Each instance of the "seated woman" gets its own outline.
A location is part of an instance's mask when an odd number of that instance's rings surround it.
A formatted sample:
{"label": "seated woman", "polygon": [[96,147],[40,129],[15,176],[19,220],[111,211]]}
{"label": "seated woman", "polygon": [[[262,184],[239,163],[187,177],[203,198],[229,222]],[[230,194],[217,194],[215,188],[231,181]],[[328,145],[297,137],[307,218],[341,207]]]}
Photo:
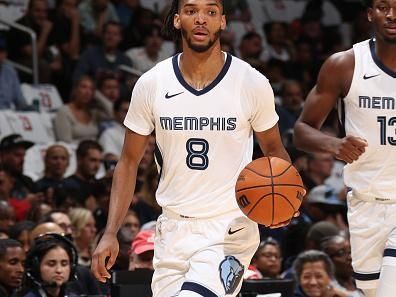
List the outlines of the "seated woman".
{"label": "seated woman", "polygon": [[269,237],[262,241],[259,246],[251,261],[251,264],[244,277],[248,279],[273,278],[280,278],[282,262],[280,243],[271,237]]}
{"label": "seated woman", "polygon": [[48,233],[37,238],[34,243],[27,256],[25,264],[25,277],[21,296],[28,297],[45,297],[50,296],[54,297],[69,296],[73,296],[73,292],[66,292],[66,284],[75,278],[77,259],[77,252],[72,243],[66,238],[59,234],[52,233]]}
{"label": "seated woman", "polygon": [[103,120],[111,119],[112,115],[112,109],[105,102],[94,100],[94,91],[95,89],[93,80],[87,76],[83,76],[75,84],[71,92],[70,102],[62,106],[58,111],[54,119],[54,128],[57,141],[63,141],[67,143],[75,142],[76,143],[86,139],[96,139],[99,133],[98,123]]}
{"label": "seated woman", "polygon": [[364,296],[357,292],[351,292],[344,289],[335,281],[334,274],[334,265],[328,255],[323,252],[315,250],[309,250],[299,254],[293,264],[295,275],[297,282],[297,286],[294,297],[353,297]]}

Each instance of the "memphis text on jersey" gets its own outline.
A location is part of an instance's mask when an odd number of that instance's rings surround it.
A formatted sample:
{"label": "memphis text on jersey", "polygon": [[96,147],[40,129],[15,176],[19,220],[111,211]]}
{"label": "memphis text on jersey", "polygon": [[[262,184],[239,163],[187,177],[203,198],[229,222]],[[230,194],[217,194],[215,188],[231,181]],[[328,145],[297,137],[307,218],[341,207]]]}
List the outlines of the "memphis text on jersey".
{"label": "memphis text on jersey", "polygon": [[185,130],[200,131],[204,130],[217,131],[232,131],[236,129],[236,125],[237,119],[234,117],[227,118],[225,117],[160,117],[160,124],[163,130]]}
{"label": "memphis text on jersey", "polygon": [[394,110],[395,108],[395,98],[391,97],[375,97],[363,96],[359,96],[359,108],[380,109]]}

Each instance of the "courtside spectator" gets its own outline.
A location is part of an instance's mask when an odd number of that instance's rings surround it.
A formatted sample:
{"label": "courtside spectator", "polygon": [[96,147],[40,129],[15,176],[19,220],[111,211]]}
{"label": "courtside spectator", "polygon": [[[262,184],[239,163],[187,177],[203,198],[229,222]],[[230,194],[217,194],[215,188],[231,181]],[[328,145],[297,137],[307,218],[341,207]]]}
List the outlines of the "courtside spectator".
{"label": "courtside spectator", "polygon": [[107,23],[103,26],[103,33],[101,36],[102,44],[97,46],[93,46],[86,49],[82,54],[73,76],[74,82],[84,75],[89,75],[92,77],[96,77],[100,71],[107,71],[105,70],[117,71],[120,65],[132,66],[130,59],[118,49],[122,39],[122,28],[119,23],[111,21]]}
{"label": "courtside spectator", "polygon": [[25,270],[24,267],[24,262],[26,257],[25,253],[22,248],[21,244],[17,241],[13,239],[0,239],[0,296],[5,297],[14,296],[15,292],[22,285],[23,275]]}
{"label": "courtside spectator", "polygon": [[281,274],[282,267],[282,263],[281,248],[279,242],[274,239],[270,237],[261,242],[255,254],[252,259],[250,268],[248,269],[252,271],[257,273],[252,275],[247,278],[279,278]]}
{"label": "courtside spectator", "polygon": [[[57,48],[51,35],[53,28],[53,24],[48,17],[48,3],[44,0],[30,0],[28,6],[26,14],[16,22],[19,24],[25,26],[33,30],[36,34],[37,38],[36,40],[37,52],[39,59],[39,78],[40,82],[45,83],[51,82],[52,77],[54,73],[62,71],[62,58],[59,49]],[[10,57],[20,63],[31,68],[32,66],[32,58],[33,52],[29,35],[19,30],[13,28],[8,32],[10,47],[9,49]],[[27,77],[24,73],[22,81],[31,81],[31,77]]]}
{"label": "courtside spectator", "polygon": [[33,142],[23,139],[21,135],[17,134],[11,134],[6,136],[1,140],[0,145],[0,160],[1,164],[12,176],[14,180],[14,186],[10,195],[14,198],[21,199],[25,199],[28,195],[32,196],[36,192],[37,189],[35,184],[31,178],[23,174],[23,167],[25,158],[26,150],[33,146],[35,144]]}
{"label": "courtside spectator", "polygon": [[73,198],[81,205],[87,207],[93,212],[96,208],[96,201],[93,195],[93,190],[96,180],[95,174],[96,175],[100,167],[102,160],[102,152],[103,150],[99,143],[93,140],[83,140],[76,149],[77,165],[75,173],[64,180],[63,185],[64,189],[73,191],[77,195]]}
{"label": "courtside spectator", "polygon": [[58,111],[54,120],[54,127],[56,139],[67,143],[76,142],[86,139],[96,139],[99,132],[98,124],[102,119],[111,118],[111,109],[107,110],[105,104],[100,105],[99,101],[100,109],[97,104],[94,109],[93,104],[98,102],[94,100],[94,91],[95,89],[93,80],[87,76],[83,76],[78,80],[76,81],[71,93],[70,102],[62,106]]}
{"label": "courtside spectator", "polygon": [[63,234],[68,237],[72,239],[72,235],[73,227],[71,221],[68,215],[62,211],[60,210],[52,210],[43,217],[42,222],[52,222],[56,224],[63,229]]}
{"label": "courtside spectator", "polygon": [[54,40],[54,42],[59,50],[62,57],[63,65],[63,69],[61,77],[61,83],[57,83],[57,87],[61,94],[63,99],[68,99],[71,87],[72,75],[75,66],[79,58],[81,46],[82,27],[80,25],[80,14],[77,8],[77,0],[57,0],[55,10],[51,18],[53,22],[53,29],[51,35]]}
{"label": "courtside spectator", "polygon": [[19,78],[17,73],[14,67],[10,63],[6,62],[7,54],[7,46],[6,39],[0,36],[0,109],[26,109],[27,105],[26,101],[23,95],[21,90]]}
{"label": "courtside spectator", "polygon": [[359,292],[356,286],[356,282],[353,276],[352,260],[351,255],[351,247],[349,239],[345,236],[341,235],[337,235],[325,238],[321,243],[321,250],[325,252],[329,256],[333,262],[335,269],[335,277],[338,283],[344,288],[350,291]]}
{"label": "courtside spectator", "polygon": [[34,222],[30,221],[21,221],[10,227],[9,232],[9,237],[16,240],[20,242],[24,251],[27,253],[29,250],[31,245],[29,236],[31,231],[36,225]]}
{"label": "courtside spectator", "polygon": [[36,182],[39,191],[45,193],[48,200],[52,202],[53,194],[55,188],[59,186],[62,182],[64,178],[65,173],[69,165],[70,159],[69,153],[66,147],[59,144],[55,144],[47,148],[44,159],[44,176]]}
{"label": "courtside spectator", "polygon": [[129,268],[128,270],[146,269],[153,269],[154,244],[154,240],[155,232],[151,230],[147,230],[143,231],[140,231],[136,236],[132,242],[130,253],[130,257]]}
{"label": "courtside spectator", "polygon": [[7,233],[8,236],[8,231],[11,226],[15,224],[15,213],[13,208],[7,201],[1,200],[0,201],[0,229]]}
{"label": "courtside spectator", "polygon": [[102,146],[104,151],[104,155],[111,154],[117,161],[121,154],[122,147],[124,140],[125,130],[125,126],[123,125],[123,121],[125,117],[129,107],[129,100],[123,98],[116,101],[114,105],[114,121],[112,121],[110,126],[103,131],[99,138],[99,142]]}
{"label": "courtside spectator", "polygon": [[282,83],[280,94],[280,104],[276,104],[276,110],[280,118],[278,123],[281,134],[283,134],[288,130],[293,129],[296,121],[301,113],[304,102],[304,94],[301,85],[298,81],[294,80],[287,80]]}
{"label": "courtside spectator", "polygon": [[305,186],[309,190],[317,186],[324,184],[326,179],[331,176],[332,171],[334,164],[334,157],[329,153],[312,153],[307,155],[307,166],[305,170],[300,173]]}
{"label": "courtside spectator", "polygon": [[144,46],[140,47],[134,47],[130,49],[125,53],[129,58],[132,62],[134,68],[144,73],[153,67],[159,62],[169,57],[168,53],[163,47],[163,38],[161,34],[161,28],[158,24],[154,24],[149,28],[144,37]]}
{"label": "courtside spectator", "polygon": [[127,229],[130,235],[131,239],[134,239],[141,227],[141,224],[138,216],[135,211],[129,210],[128,211],[126,215],[122,224],[122,227]]}
{"label": "courtside spectator", "polygon": [[75,208],[70,211],[69,216],[71,220],[73,227],[73,239],[79,255],[78,262],[80,265],[89,267],[91,262],[93,244],[96,236],[97,230],[95,226],[95,220],[91,212],[84,208]]}
{"label": "courtside spectator", "polygon": [[84,29],[84,34],[88,39],[95,40],[95,37],[101,37],[103,30],[103,28],[108,21],[118,22],[118,16],[112,3],[108,0],[83,0],[78,6],[81,18],[81,24]]}

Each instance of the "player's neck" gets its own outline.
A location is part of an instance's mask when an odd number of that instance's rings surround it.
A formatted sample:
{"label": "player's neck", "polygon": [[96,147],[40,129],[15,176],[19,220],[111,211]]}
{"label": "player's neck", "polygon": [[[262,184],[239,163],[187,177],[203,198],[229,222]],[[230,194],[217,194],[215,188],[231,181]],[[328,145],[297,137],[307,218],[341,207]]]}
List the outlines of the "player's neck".
{"label": "player's neck", "polygon": [[381,41],[377,39],[375,43],[375,48],[376,54],[381,61],[385,66],[393,71],[396,71],[396,57],[394,53],[396,52],[396,44],[391,44],[384,42],[386,41]]}
{"label": "player's neck", "polygon": [[193,51],[189,49],[183,51],[180,59],[180,63],[179,67],[183,77],[189,85],[196,89],[203,89],[213,81],[217,76],[220,72],[223,67],[225,59],[223,53],[220,48],[215,46],[206,52],[202,53],[198,53]]}

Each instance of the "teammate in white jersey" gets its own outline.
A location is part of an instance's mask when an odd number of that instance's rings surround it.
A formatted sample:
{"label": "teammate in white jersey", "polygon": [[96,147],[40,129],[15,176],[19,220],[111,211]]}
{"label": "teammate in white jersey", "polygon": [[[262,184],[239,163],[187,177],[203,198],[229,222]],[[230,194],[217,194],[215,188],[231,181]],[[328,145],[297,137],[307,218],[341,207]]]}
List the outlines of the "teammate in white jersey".
{"label": "teammate in white jersey", "polygon": [[[323,65],[317,80],[317,84],[309,94],[303,111],[295,127],[295,143],[298,148],[311,152],[330,152],[337,158],[346,162],[344,173],[345,184],[351,189],[348,194],[348,218],[351,237],[352,261],[357,286],[363,290],[368,297],[388,297],[396,295],[396,185],[395,181],[396,165],[396,137],[395,133],[396,115],[396,0],[366,0],[369,21],[374,25],[374,38],[354,45],[353,49],[334,54]],[[346,134],[345,138],[336,138],[322,133],[320,129],[328,114],[336,104],[340,97],[344,110],[344,126]]]}
{"label": "teammate in white jersey", "polygon": [[[104,235],[93,257],[92,268],[96,277],[102,282],[110,276],[107,270],[112,266],[118,252],[116,234],[131,203],[138,165],[146,146],[149,135],[155,130],[157,150],[155,155],[160,171],[160,179],[156,197],[164,212],[157,221],[152,289],[154,297],[189,296],[236,296],[241,286],[242,276],[259,244],[258,226],[240,212],[235,197],[235,183],[240,172],[252,159],[254,130],[263,151],[266,155],[279,157],[290,161],[281,141],[277,124],[278,117],[275,111],[274,96],[268,80],[246,63],[221,51],[219,36],[226,25],[222,0],[174,0],[165,27],[182,38],[183,52],[158,64],[139,79],[133,91],[130,107],[124,123],[128,127],[121,157],[115,169],[108,221]],[[109,257],[107,265],[104,260]]]}

